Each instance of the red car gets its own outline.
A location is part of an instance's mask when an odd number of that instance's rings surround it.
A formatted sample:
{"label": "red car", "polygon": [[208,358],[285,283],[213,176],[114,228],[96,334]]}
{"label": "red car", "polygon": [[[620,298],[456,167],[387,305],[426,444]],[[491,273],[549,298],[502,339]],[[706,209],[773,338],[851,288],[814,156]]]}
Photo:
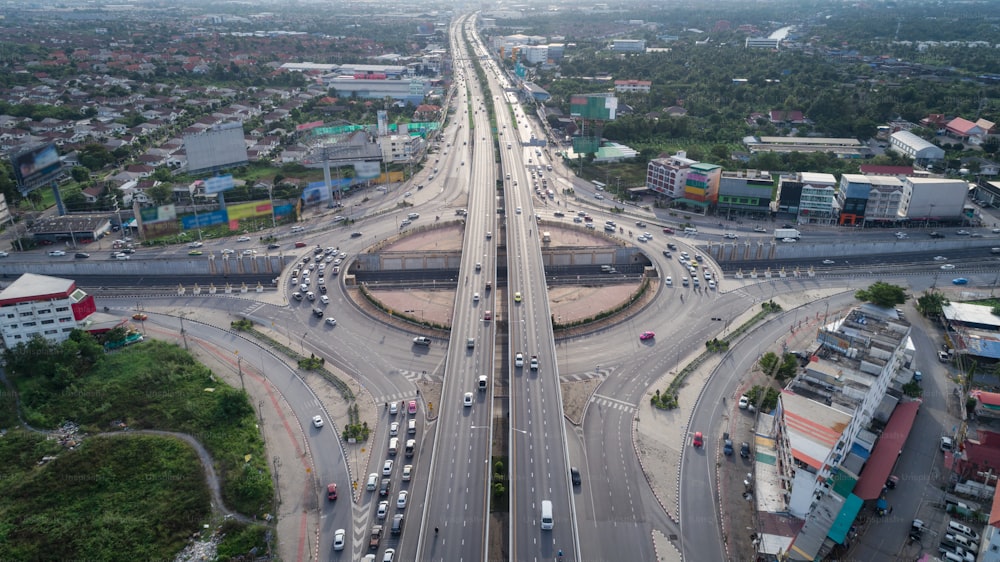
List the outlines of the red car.
{"label": "red car", "polygon": [[415,415],[417,412],[417,404],[415,400],[411,400],[408,404],[408,413],[411,415]]}
{"label": "red car", "polygon": [[327,485],[328,498],[330,501],[338,499],[337,484],[335,483],[331,483]]}
{"label": "red car", "polygon": [[695,433],[693,439],[693,447],[703,447],[703,435],[701,431]]}
{"label": "red car", "polygon": [[666,227],[665,227],[661,230],[666,234],[674,234],[674,230],[670,228]]}
{"label": "red car", "polygon": [[295,247],[297,248],[301,248],[306,247],[307,244],[304,242],[300,241],[295,243]]}
{"label": "red car", "polygon": [[647,340],[653,339],[655,337],[655,333],[651,331],[646,331],[641,334],[639,339],[644,341]]}
{"label": "red car", "polygon": [[490,321],[492,317],[491,312],[492,311],[485,311],[484,316],[484,320],[486,321]]}

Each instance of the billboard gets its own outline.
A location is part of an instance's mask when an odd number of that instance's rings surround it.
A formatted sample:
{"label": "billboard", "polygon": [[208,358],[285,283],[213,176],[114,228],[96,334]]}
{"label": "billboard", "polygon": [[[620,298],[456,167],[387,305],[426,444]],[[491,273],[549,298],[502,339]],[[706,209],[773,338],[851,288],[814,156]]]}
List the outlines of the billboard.
{"label": "billboard", "polygon": [[591,120],[597,120],[608,121],[615,120],[618,101],[616,97],[608,94],[580,94],[576,95],[572,95],[570,101],[570,110],[571,116]]}
{"label": "billboard", "polygon": [[213,194],[232,189],[234,187],[233,176],[231,175],[224,175],[220,176],[217,176],[204,180],[204,192],[206,195]]}
{"label": "billboard", "polygon": [[304,190],[301,198],[304,205],[311,205],[321,203],[329,200],[330,194],[329,190],[324,182],[314,182],[309,184]]}
{"label": "billboard", "polygon": [[139,210],[141,223],[146,224],[151,224],[168,221],[177,221],[176,208],[174,204],[170,204],[157,207],[143,208]]}
{"label": "billboard", "polygon": [[30,148],[12,157],[11,161],[17,183],[20,191],[23,195],[53,179],[61,170],[62,165],[55,144],[50,143]]}
{"label": "billboard", "polygon": [[310,130],[319,127],[323,125],[323,121],[314,121],[312,122],[300,124],[296,126],[296,131],[301,132]]}
{"label": "billboard", "polygon": [[387,111],[383,110],[377,110],[377,128],[379,136],[386,136],[388,133],[388,118]]}
{"label": "billboard", "polygon": [[585,137],[577,136],[572,138],[573,152],[580,154],[595,154],[599,151],[600,145],[600,138],[596,137]]}
{"label": "billboard", "polygon": [[227,222],[227,215],[226,210],[217,210],[212,212],[186,216],[182,218],[182,227],[187,230],[219,224],[223,224]]}
{"label": "billboard", "polygon": [[184,136],[184,145],[187,157],[187,171],[192,174],[209,172],[248,163],[247,147],[245,142],[242,123],[234,122],[220,125],[200,133]]}
{"label": "billboard", "polygon": [[228,206],[226,210],[229,221],[234,221],[246,218],[265,216],[270,216],[272,213],[272,205],[270,201],[253,201],[255,202],[242,203]]}
{"label": "billboard", "polygon": [[354,164],[355,177],[359,179],[373,179],[379,177],[381,171],[380,164],[377,160],[372,162],[358,162]]}

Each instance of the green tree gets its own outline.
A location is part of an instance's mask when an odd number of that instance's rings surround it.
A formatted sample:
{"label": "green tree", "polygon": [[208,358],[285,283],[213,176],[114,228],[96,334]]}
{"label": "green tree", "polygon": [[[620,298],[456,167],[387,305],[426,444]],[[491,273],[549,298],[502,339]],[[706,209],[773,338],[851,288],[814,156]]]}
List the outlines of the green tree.
{"label": "green tree", "polygon": [[83,183],[89,180],[90,176],[90,171],[86,167],[82,166],[74,166],[71,171],[71,175],[73,180],[79,183]]}
{"label": "green tree", "polygon": [[905,303],[906,295],[903,287],[894,285],[881,281],[877,281],[866,289],[859,290],[855,294],[855,298],[862,301],[871,303],[884,308],[891,308],[897,305]]}
{"label": "green tree", "polygon": [[930,291],[925,293],[917,299],[916,306],[917,311],[926,317],[936,317],[941,315],[943,306],[950,303],[943,293],[936,291]]}
{"label": "green tree", "polygon": [[171,185],[164,183],[160,183],[146,190],[146,194],[152,199],[155,205],[162,205],[171,201],[173,197],[173,189]]}

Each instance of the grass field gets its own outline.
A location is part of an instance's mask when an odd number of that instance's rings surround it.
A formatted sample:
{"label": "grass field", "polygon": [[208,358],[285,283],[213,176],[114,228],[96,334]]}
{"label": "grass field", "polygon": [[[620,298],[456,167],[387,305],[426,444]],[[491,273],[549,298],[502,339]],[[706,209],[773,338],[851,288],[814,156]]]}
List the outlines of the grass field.
{"label": "grass field", "polygon": [[[0,559],[68,559],[123,560],[172,558],[190,536],[202,531],[202,525],[212,523],[212,514],[203,471],[195,452],[175,438],[136,435],[126,438],[88,437],[74,450],[68,450],[40,434],[12,428],[0,442],[0,461],[7,477],[0,480]],[[214,459],[226,507],[250,517],[273,512],[273,486],[255,414],[244,392],[227,386],[178,346],[152,340],[108,354],[94,353],[86,336],[57,345],[36,343],[17,361],[7,354],[8,375],[19,392],[23,418],[34,428],[51,430],[71,420],[87,435],[115,431],[115,422],[124,422],[129,428],[165,430],[190,434],[202,443]],[[263,548],[262,533],[245,526],[233,529],[232,539]],[[0,419],[15,420],[16,414],[6,410]],[[48,455],[57,457],[44,465],[38,462]],[[4,400],[0,407],[13,408],[13,403]]]}

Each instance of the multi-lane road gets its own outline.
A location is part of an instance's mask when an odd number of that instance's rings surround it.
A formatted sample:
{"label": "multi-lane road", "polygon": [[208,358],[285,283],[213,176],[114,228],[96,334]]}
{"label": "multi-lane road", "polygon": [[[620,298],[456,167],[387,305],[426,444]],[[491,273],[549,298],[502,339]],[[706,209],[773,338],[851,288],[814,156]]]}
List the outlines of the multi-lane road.
{"label": "multi-lane road", "polygon": [[[360,205],[373,209],[408,200],[425,220],[468,206],[450,342],[436,339],[429,348],[410,344],[413,336],[369,318],[351,304],[342,285],[331,283],[327,312],[339,322],[331,327],[311,314],[313,303],[292,301],[285,307],[230,299],[202,299],[199,305],[246,317],[286,335],[289,347],[318,355],[363,383],[381,409],[367,458],[341,446],[333,432],[316,430],[307,421],[318,413],[328,418],[315,395],[290,371],[271,365],[278,360],[229,335],[220,342],[258,360],[299,416],[315,458],[318,486],[339,482],[344,502],[323,502],[319,551],[336,559],[356,559],[368,552],[367,538],[381,500],[390,504],[378,560],[386,547],[397,548],[397,560],[485,560],[489,554],[489,517],[493,420],[504,419],[509,428],[510,508],[510,559],[551,561],[562,551],[564,560],[607,559],[649,560],[656,557],[649,536],[653,530],[680,537],[675,543],[687,559],[719,560],[724,558],[710,458],[684,452],[679,524],[669,518],[651,493],[632,445],[634,416],[646,390],[666,372],[678,369],[684,352],[721,333],[727,322],[770,293],[824,286],[824,279],[783,279],[726,293],[679,286],[688,271],[660,253],[669,239],[657,231],[646,248],[658,271],[673,278],[674,285],[662,287],[653,302],[621,324],[584,337],[554,341],[536,214],[552,215],[535,196],[529,170],[547,164],[546,156],[525,141],[544,137],[518,107],[505,79],[476,38],[472,18],[457,18],[451,32],[457,79],[452,122],[440,133],[435,161],[412,182],[426,185],[408,196],[395,189]],[[352,240],[343,231],[306,225],[305,232],[283,235],[283,246],[302,239],[310,246],[338,246],[350,256],[398,232],[400,217],[392,213],[351,226],[364,235]],[[582,427],[568,425],[563,417],[559,373],[600,377]],[[915,273],[954,275],[974,268],[982,252],[962,250],[946,253],[959,269],[940,272],[930,256],[872,257],[864,263],[876,269],[896,259],[909,260]],[[413,458],[388,453],[390,423],[410,419],[420,420],[413,436],[400,431],[401,442],[413,437],[418,443]],[[428,405],[416,394],[416,374],[442,380],[441,403],[436,405],[436,418],[423,415]],[[379,473],[386,458],[395,459],[388,496],[364,490],[368,472]],[[699,405],[691,424],[708,434],[718,417],[720,405],[708,402]],[[259,243],[205,242],[204,253],[255,248]],[[740,372],[757,356],[747,350],[732,350],[733,373]],[[509,372],[508,402],[493,399],[498,373]],[[554,529],[540,529],[541,501],[553,501]],[[185,254],[187,247],[161,251],[140,250],[135,260]],[[403,513],[408,521],[401,536],[389,536],[388,528],[395,513]],[[333,532],[348,529],[348,549],[332,552]],[[707,395],[723,394],[733,380],[712,379]],[[404,400],[404,411],[393,416],[380,404]],[[669,238],[693,254],[699,239]],[[191,323],[191,334],[218,339],[219,334]],[[575,488],[570,481],[569,466],[578,467],[584,482]],[[349,504],[351,481],[360,484],[359,503]],[[414,464],[414,479],[403,482],[402,465]],[[406,508],[395,507],[399,491],[409,492]],[[480,85],[475,68],[479,60],[489,82]],[[591,211],[597,221],[614,217],[595,206]],[[189,301],[174,296],[161,304],[180,307]],[[639,333],[654,329],[656,339],[640,343]],[[409,400],[417,401],[418,415],[405,412]],[[507,270],[506,286],[497,283],[497,271]],[[504,246],[507,263],[498,263],[498,245]],[[476,51],[467,52],[463,37],[467,32]],[[508,330],[505,338],[497,337],[497,323]],[[134,301],[107,301],[122,308]],[[523,355],[523,367],[514,365],[517,353]],[[537,356],[538,370],[531,369],[531,356]],[[486,376],[485,390],[479,390],[479,377]],[[354,215],[365,210],[350,203]],[[95,277],[82,283],[105,284]],[[845,272],[860,262],[844,263]],[[770,327],[758,336],[767,340]]]}

